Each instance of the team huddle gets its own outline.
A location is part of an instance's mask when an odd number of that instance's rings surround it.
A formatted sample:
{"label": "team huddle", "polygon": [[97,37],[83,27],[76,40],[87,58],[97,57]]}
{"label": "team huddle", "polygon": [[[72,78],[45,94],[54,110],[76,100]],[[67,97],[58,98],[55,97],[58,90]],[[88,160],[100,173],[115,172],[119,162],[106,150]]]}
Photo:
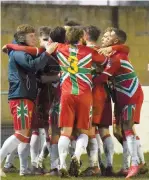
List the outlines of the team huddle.
{"label": "team huddle", "polygon": [[[37,40],[34,27],[27,24],[23,24],[17,27],[13,43],[5,45],[2,50],[9,56],[8,69],[9,92],[8,95],[9,105],[13,120],[15,133],[6,140],[0,150],[0,163],[2,163],[6,157],[4,167],[0,169],[0,176],[6,176],[6,173],[16,170],[13,161],[17,150],[20,163],[20,176],[46,174],[44,175],[67,177],[75,176],[73,177],[102,176],[124,176],[128,178],[148,172],[141,147],[140,140],[135,129],[135,124],[140,124],[140,114],[143,101],[143,92],[138,78],[128,57],[129,51],[129,47],[125,45],[127,38],[126,32],[117,28],[110,27],[105,30],[101,38],[100,47],[97,42],[101,32],[96,26],[83,26],[77,23],[71,21],[66,23],[64,27],[59,26],[52,28],[45,26],[40,27],[38,31],[40,47],[36,47]],[[110,125],[113,125],[113,131],[115,136],[123,148],[123,158],[122,169],[117,173],[113,171],[113,165],[114,145],[109,130]],[[87,170],[81,171],[81,156],[86,150],[89,162]],[[46,137],[41,152],[39,152],[39,129],[44,128]],[[50,172],[46,172],[44,165],[44,160],[50,153]],[[102,140],[106,163],[102,159],[100,138]],[[70,166],[67,168],[66,159],[69,153],[71,157]],[[29,154],[31,158],[31,169],[29,169],[28,160]],[[112,100],[114,104],[114,112],[112,112]]]}

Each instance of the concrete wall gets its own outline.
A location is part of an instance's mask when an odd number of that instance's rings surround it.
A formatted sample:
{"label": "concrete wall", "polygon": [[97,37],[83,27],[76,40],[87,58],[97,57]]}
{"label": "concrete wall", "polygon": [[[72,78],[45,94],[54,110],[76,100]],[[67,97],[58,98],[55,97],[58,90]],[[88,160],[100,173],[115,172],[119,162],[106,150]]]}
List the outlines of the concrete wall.
{"label": "concrete wall", "polygon": [[[65,17],[70,17],[76,20],[85,25],[90,25],[90,24],[98,26],[102,31],[109,26],[112,26],[111,16],[112,12],[110,7],[87,7],[69,6],[35,5],[28,5],[20,4],[16,5],[12,4],[2,4],[1,9],[1,34],[2,32],[1,41],[2,45],[12,41],[15,30],[17,26],[23,23],[27,23],[32,25],[37,28],[44,25],[48,25],[52,26],[63,25]],[[143,7],[139,8],[133,7],[134,8],[128,7],[119,7],[119,23],[120,27],[126,31],[128,35],[128,43],[131,49],[130,56],[131,60],[136,69],[138,75],[143,85],[149,85],[149,71],[147,71],[147,64],[149,64],[149,8]],[[4,92],[8,90],[8,82],[7,78],[8,70],[7,66],[8,64],[8,57],[2,53],[1,64],[1,82],[2,84],[1,91]],[[2,122],[5,122],[11,119],[8,106],[7,99],[7,95],[1,95],[2,105]]]}

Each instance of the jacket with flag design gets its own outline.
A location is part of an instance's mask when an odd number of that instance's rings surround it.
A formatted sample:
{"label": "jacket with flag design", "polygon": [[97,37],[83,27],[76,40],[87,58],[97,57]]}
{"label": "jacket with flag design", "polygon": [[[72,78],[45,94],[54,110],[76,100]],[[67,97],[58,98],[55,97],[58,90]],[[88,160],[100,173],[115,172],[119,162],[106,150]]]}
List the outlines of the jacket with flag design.
{"label": "jacket with flag design", "polygon": [[109,59],[106,67],[102,74],[96,79],[96,83],[99,82],[101,83],[107,81],[109,77],[113,77],[115,83],[116,97],[117,103],[120,107],[124,107],[126,105],[131,104],[142,103],[143,101],[143,92],[139,80],[131,63],[128,58],[128,54],[124,53],[116,53]]}
{"label": "jacket with flag design", "polygon": [[87,90],[92,90],[92,77],[91,72],[92,62],[95,62],[100,64],[104,64],[106,60],[105,56],[99,54],[94,50],[88,47],[81,45],[80,45],[79,45],[59,44],[55,52],[59,61],[60,66],[61,70],[61,83],[62,93],[72,94],[77,95],[84,93]]}

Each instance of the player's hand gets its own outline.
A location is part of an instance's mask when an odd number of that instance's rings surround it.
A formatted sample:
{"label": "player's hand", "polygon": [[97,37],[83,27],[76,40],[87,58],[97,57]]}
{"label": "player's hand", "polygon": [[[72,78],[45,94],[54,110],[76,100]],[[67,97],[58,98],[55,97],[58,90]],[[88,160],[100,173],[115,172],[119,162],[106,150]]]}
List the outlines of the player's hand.
{"label": "player's hand", "polygon": [[46,52],[50,54],[52,54],[56,49],[58,45],[58,43],[54,42],[51,43],[46,46]]}
{"label": "player's hand", "polygon": [[103,56],[108,56],[108,57],[114,54],[116,52],[112,50],[112,47],[107,47],[105,48],[100,48],[98,51],[97,49],[98,53],[105,55]]}
{"label": "player's hand", "polygon": [[2,52],[7,53],[8,53],[7,45],[4,45],[2,48]]}

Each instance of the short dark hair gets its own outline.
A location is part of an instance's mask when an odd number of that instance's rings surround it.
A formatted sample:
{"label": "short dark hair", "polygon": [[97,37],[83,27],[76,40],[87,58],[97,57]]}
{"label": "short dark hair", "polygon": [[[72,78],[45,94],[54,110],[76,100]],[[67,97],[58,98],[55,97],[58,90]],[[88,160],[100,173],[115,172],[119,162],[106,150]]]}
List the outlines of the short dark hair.
{"label": "short dark hair", "polygon": [[53,42],[64,43],[65,43],[66,31],[63,27],[58,26],[54,28],[53,28],[50,33],[50,38],[51,38]]}
{"label": "short dark hair", "polygon": [[42,35],[49,37],[50,35],[51,28],[48,26],[41,26],[40,28],[39,26],[38,32],[39,36],[44,36]]}
{"label": "short dark hair", "polygon": [[124,44],[125,43],[127,39],[127,35],[126,34],[123,30],[119,29],[115,29],[112,31],[114,31],[119,40],[119,43]]}
{"label": "short dark hair", "polygon": [[91,26],[93,25],[84,27],[84,31],[89,35],[89,40],[93,41],[97,41],[99,37],[101,32],[99,28],[95,26]]}
{"label": "short dark hair", "polygon": [[83,30],[80,28],[74,27],[69,28],[66,32],[66,39],[68,43],[73,44],[77,44],[79,41],[81,37],[82,39],[83,35]]}
{"label": "short dark hair", "polygon": [[71,26],[69,27],[76,26],[80,26],[81,24],[72,20],[66,20],[64,25],[67,26]]}

